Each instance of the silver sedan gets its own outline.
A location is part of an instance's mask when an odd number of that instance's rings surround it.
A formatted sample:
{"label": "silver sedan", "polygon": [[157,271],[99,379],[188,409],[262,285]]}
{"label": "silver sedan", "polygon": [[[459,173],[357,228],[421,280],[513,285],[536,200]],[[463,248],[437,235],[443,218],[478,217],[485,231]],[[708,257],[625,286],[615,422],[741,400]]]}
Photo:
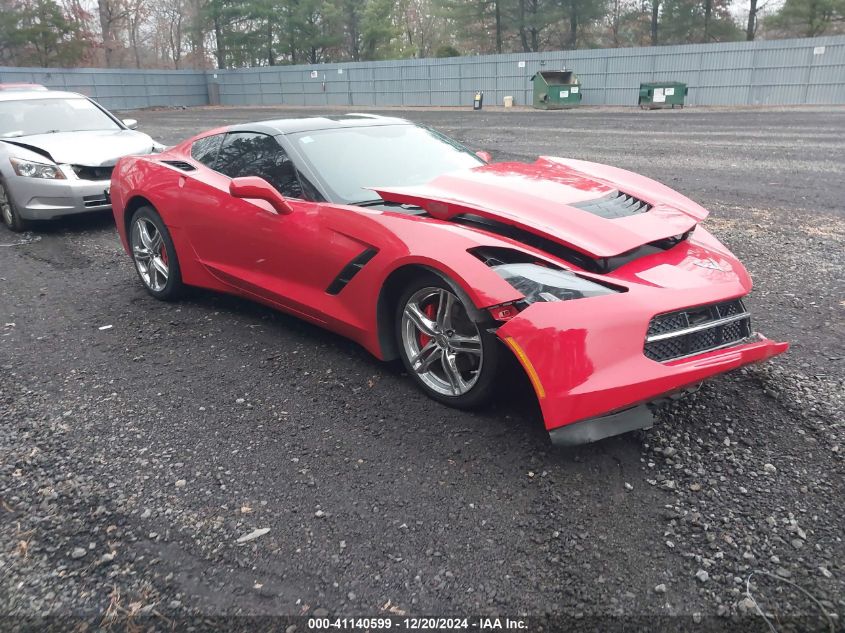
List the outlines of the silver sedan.
{"label": "silver sedan", "polygon": [[24,231],[33,220],[46,220],[66,215],[110,209],[108,190],[113,166],[121,156],[153,153],[164,149],[146,134],[133,130],[138,123],[132,119],[121,120],[87,97],[75,93],[33,89],[3,90],[0,84],[0,215],[8,228],[14,231]]}

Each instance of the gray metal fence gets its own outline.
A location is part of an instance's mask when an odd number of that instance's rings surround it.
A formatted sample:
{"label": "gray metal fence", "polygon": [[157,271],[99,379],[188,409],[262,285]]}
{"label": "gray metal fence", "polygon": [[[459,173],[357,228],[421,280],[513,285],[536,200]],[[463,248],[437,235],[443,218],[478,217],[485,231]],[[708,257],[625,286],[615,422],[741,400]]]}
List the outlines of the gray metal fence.
{"label": "gray metal fence", "polygon": [[82,93],[95,99],[105,107],[116,110],[122,110],[155,106],[188,106],[205,105],[209,103],[206,75],[205,71],[128,70],[124,69],[53,69],[0,67],[0,83],[38,83],[53,89]]}
{"label": "gray metal fence", "polygon": [[538,70],[573,69],[582,82],[583,103],[593,105],[636,105],[641,81],[682,81],[689,85],[688,105],[744,105],[845,104],[845,35],[820,38],[638,48],[584,50],[439,59],[430,59],[256,68],[210,72],[209,79],[222,105],[266,104],[380,106],[470,105],[475,91],[484,90],[486,103],[502,104],[504,96],[513,96],[517,104],[530,104],[531,92],[530,77]]}
{"label": "gray metal fence", "polygon": [[445,106],[470,105],[476,89],[484,91],[486,104],[502,104],[504,96],[513,96],[517,104],[530,104],[531,95],[530,77],[538,70],[573,69],[581,80],[584,105],[636,105],[640,82],[668,80],[686,82],[689,87],[688,105],[760,105],[845,104],[845,35],[818,38],[674,46],[585,50],[454,58],[268,67],[210,71],[150,71],[82,69],[77,70],[0,68],[0,82],[34,82],[87,94],[114,110],[152,106],[220,104],[224,105],[375,106]]}

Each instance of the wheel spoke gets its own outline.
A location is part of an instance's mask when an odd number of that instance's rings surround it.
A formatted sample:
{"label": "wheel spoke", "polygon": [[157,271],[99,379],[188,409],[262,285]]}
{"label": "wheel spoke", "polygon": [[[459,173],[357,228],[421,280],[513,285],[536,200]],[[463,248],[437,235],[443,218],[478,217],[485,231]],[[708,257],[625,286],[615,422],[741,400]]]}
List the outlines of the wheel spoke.
{"label": "wheel spoke", "polygon": [[139,220],[136,224],[138,230],[139,236],[144,247],[150,251],[153,251],[153,240],[149,232],[148,228],[148,224],[143,220]]}
{"label": "wheel spoke", "polygon": [[160,257],[152,257],[152,267],[166,280],[168,276],[169,271],[167,266]]}
{"label": "wheel spoke", "polygon": [[452,293],[444,289],[441,289],[439,294],[438,309],[437,308],[436,322],[440,329],[444,332],[451,329],[451,314],[455,297]]}
{"label": "wheel spoke", "polygon": [[408,303],[405,308],[404,314],[416,327],[420,331],[427,336],[434,336],[436,333],[436,324],[424,314],[422,312],[417,304],[413,303]]}
{"label": "wheel spoke", "polygon": [[431,365],[441,357],[442,353],[442,349],[436,344],[434,340],[430,340],[410,361],[411,366],[417,374],[425,373],[430,370]]}
{"label": "wheel spoke", "polygon": [[139,259],[146,263],[150,260],[152,256],[148,249],[137,245],[133,247],[133,250],[136,260]]}
{"label": "wheel spoke", "polygon": [[156,231],[152,238],[151,244],[150,248],[152,252],[159,254],[163,251],[163,242],[162,237],[160,232]]}
{"label": "wheel spoke", "polygon": [[455,355],[448,352],[444,352],[441,357],[444,373],[451,386],[452,390],[455,395],[459,395],[467,390],[467,386],[460,373],[457,367]]}
{"label": "wheel spoke", "polygon": [[469,354],[477,356],[481,356],[482,353],[480,336],[468,336],[456,334],[449,339],[449,344],[452,350],[457,353]]}

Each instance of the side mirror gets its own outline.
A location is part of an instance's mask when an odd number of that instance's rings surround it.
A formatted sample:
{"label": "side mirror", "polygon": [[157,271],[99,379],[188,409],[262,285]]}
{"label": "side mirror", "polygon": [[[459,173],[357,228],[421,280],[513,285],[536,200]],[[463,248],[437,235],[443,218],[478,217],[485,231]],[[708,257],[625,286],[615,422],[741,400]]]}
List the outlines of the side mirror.
{"label": "side mirror", "polygon": [[258,177],[250,176],[248,177],[241,177],[232,179],[229,186],[230,195],[237,198],[250,198],[263,200],[269,203],[279,214],[284,215],[291,213],[293,209],[287,201],[272,185],[262,178]]}
{"label": "side mirror", "polygon": [[476,155],[486,163],[490,163],[492,161],[492,157],[490,153],[487,152],[482,150],[483,151],[479,151],[475,152]]}
{"label": "side mirror", "polygon": [[128,129],[133,130],[137,129],[138,125],[138,121],[134,119],[123,119],[122,122]]}

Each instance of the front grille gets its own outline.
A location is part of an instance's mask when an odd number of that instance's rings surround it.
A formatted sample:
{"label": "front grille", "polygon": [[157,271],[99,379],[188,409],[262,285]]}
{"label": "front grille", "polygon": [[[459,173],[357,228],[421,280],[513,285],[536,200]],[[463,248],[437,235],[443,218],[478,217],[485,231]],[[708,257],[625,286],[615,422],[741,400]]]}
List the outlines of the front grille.
{"label": "front grille", "polygon": [[647,212],[652,208],[652,205],[633,196],[617,190],[601,198],[573,204],[569,205],[606,219],[616,219]]}
{"label": "front grille", "polygon": [[109,205],[110,203],[107,196],[105,193],[101,194],[89,195],[83,197],[83,202],[85,207],[88,208],[103,206]]}
{"label": "front grille", "polygon": [[84,180],[93,180],[95,181],[110,180],[114,166],[102,166],[96,167],[76,165],[72,165],[73,170],[79,179]]}
{"label": "front grille", "polygon": [[707,305],[655,316],[650,322],[644,347],[644,352],[647,357],[658,362],[665,362],[729,346],[740,342],[751,335],[750,317],[740,299]]}

